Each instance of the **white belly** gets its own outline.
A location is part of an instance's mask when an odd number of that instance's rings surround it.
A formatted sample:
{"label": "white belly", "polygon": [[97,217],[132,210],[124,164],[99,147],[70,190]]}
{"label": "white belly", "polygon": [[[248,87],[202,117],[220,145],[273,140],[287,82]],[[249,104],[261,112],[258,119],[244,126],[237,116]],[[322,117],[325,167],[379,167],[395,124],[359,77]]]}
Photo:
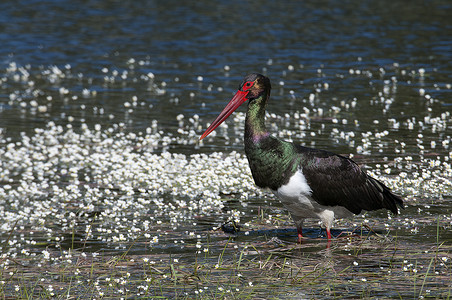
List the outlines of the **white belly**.
{"label": "white belly", "polygon": [[319,204],[311,198],[312,192],[301,169],[299,169],[291,178],[287,184],[282,186],[277,190],[273,191],[290,213],[293,219],[296,223],[300,223],[306,218],[320,218],[326,227],[331,227],[334,219],[348,217],[354,214],[342,206],[324,206]]}

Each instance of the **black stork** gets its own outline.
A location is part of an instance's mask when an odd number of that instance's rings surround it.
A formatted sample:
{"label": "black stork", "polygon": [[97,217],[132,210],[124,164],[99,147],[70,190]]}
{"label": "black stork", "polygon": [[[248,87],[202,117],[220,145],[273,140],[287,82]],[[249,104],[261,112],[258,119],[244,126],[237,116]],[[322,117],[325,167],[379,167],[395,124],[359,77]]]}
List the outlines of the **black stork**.
{"label": "black stork", "polygon": [[270,135],[265,125],[265,116],[266,106],[270,96],[271,86],[269,78],[257,73],[253,73],[246,76],[233,98],[203,134],[200,139],[205,138],[232,114],[242,104],[248,100],[248,106],[246,115],[244,141],[246,154],[255,184],[261,188],[270,188],[281,201],[290,214],[297,228],[299,243],[302,239],[302,226],[305,218],[319,218],[326,228],[328,241],[332,240],[330,230],[335,218],[342,218],[361,213],[362,210],[371,211],[385,208],[397,215],[398,207],[403,208],[403,200],[381,182],[367,174],[351,159],[331,152],[307,147],[284,141]]}

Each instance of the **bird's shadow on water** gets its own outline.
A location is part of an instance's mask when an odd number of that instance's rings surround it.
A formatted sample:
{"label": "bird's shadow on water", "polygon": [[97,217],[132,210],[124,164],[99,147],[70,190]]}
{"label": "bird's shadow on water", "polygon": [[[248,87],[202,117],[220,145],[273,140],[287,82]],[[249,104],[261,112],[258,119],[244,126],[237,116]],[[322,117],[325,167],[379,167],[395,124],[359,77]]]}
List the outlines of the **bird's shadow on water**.
{"label": "bird's shadow on water", "polygon": [[[295,228],[288,228],[266,229],[252,230],[242,231],[240,225],[230,222],[221,225],[221,230],[225,233],[234,237],[237,241],[249,239],[253,239],[263,237],[267,240],[278,241],[285,243],[297,243],[298,233]],[[379,231],[377,232],[370,228],[360,227],[353,229],[331,229],[331,234],[334,240],[341,239],[347,237],[367,237],[373,235],[380,235],[384,233]],[[327,237],[326,230],[322,228],[303,228],[303,238],[302,243],[310,243],[327,242]]]}

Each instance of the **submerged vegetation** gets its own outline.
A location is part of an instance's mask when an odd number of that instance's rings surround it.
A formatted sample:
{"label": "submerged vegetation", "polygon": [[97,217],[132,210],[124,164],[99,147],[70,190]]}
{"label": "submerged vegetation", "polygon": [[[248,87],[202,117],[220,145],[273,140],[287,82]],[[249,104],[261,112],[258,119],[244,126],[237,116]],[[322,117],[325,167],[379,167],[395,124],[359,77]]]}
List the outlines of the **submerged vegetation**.
{"label": "submerged vegetation", "polygon": [[[328,249],[323,239],[312,239],[300,245],[274,238],[267,240],[261,238],[245,240],[225,237],[212,232],[206,232],[201,237],[202,242],[187,241],[183,252],[169,246],[166,252],[148,248],[147,241],[137,240],[128,245],[128,250],[113,253],[100,250],[89,253],[84,248],[55,251],[48,248],[27,257],[20,255],[14,258],[3,256],[0,293],[3,297],[32,298],[70,298],[74,297],[104,299],[120,297],[125,298],[131,297],[191,299],[254,298],[340,298],[344,297],[361,298],[377,297],[412,298],[430,297],[448,299],[451,295],[452,258],[450,244],[425,244],[422,250],[399,238],[376,234],[356,235],[346,235],[336,238]],[[135,248],[141,249],[142,254],[132,254]]]}

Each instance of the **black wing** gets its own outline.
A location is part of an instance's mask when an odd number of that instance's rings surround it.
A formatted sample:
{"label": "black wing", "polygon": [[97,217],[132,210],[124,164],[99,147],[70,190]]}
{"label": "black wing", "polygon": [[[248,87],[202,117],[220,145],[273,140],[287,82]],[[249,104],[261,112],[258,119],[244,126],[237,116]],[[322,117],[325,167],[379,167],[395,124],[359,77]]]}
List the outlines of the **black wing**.
{"label": "black wing", "polygon": [[392,193],[390,189],[382,183],[366,174],[355,162],[348,158],[331,152],[297,146],[297,151],[302,155],[301,165],[303,174],[312,190],[312,196],[315,201],[322,205],[331,206],[343,206],[355,214],[359,214],[363,209],[369,211],[384,208],[391,210],[395,214],[399,213],[397,207],[403,208],[403,200],[398,196]]}

